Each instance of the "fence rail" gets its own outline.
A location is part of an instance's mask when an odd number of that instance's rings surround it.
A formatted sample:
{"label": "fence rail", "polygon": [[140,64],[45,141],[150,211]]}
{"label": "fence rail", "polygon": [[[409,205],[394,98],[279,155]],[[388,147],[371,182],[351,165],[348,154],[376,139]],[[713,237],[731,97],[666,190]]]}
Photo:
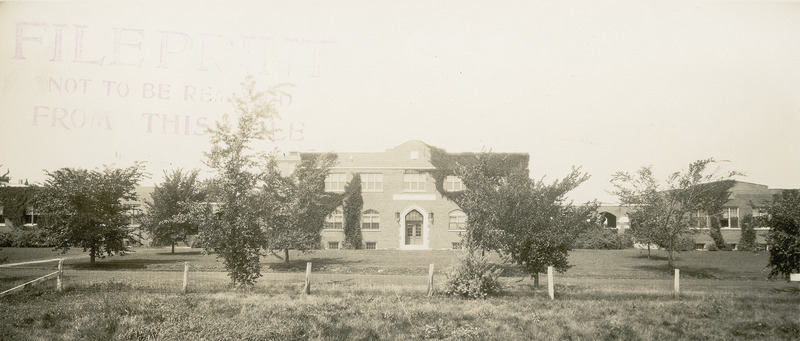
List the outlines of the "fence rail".
{"label": "fence rail", "polygon": [[60,292],[62,289],[63,267],[64,258],[57,258],[59,259],[54,259],[33,261],[9,264],[0,265],[0,268],[8,268],[16,266],[35,264],[43,263],[54,262],[58,261],[58,270],[49,274],[42,276],[25,283],[19,285],[10,289],[0,292],[0,296],[13,292],[32,285],[36,283],[45,281],[49,279],[56,278],[56,290]]}

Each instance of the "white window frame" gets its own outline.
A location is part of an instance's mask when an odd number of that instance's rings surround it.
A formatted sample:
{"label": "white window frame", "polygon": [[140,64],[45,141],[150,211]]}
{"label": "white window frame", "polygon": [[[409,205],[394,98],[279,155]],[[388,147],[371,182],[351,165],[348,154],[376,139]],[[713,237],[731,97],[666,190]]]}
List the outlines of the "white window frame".
{"label": "white window frame", "polygon": [[456,176],[454,176],[450,175],[445,178],[445,182],[444,187],[446,191],[451,192],[463,191],[464,187],[462,179]]}
{"label": "white window frame", "polygon": [[[36,226],[39,216],[33,206],[31,206],[26,207],[24,214],[25,212],[23,223],[24,226]],[[28,218],[26,217],[30,216],[30,223],[27,222]]]}
{"label": "white window frame", "polygon": [[[696,217],[697,226],[694,227],[698,228],[705,229],[709,228],[710,224],[710,219],[708,215],[705,211],[701,210],[698,210],[694,212],[695,219]],[[701,222],[704,218],[705,223],[703,225]]]}
{"label": "white window frame", "polygon": [[[368,231],[375,231],[380,230],[380,212],[373,209],[369,209],[362,212],[361,223],[361,229]],[[364,228],[365,224],[369,224],[370,228]],[[377,226],[374,228],[371,226]]]}
{"label": "white window frame", "polygon": [[362,192],[383,192],[383,174],[379,173],[362,173],[361,176]]}
{"label": "white window frame", "polygon": [[427,173],[405,173],[403,180],[404,184],[403,189],[404,192],[427,192]]}
{"label": "white window frame", "polygon": [[[324,229],[329,230],[343,230],[343,225],[344,221],[343,216],[343,211],[341,208],[337,208],[337,209],[326,217]],[[335,227],[338,225],[340,227]]]}
{"label": "white window frame", "polygon": [[377,242],[365,242],[365,249],[368,250],[376,250],[377,248]]}
{"label": "white window frame", "polygon": [[[340,242],[338,241],[328,241],[328,249],[333,249],[337,250],[340,249]],[[336,247],[334,248],[331,246],[335,245]]]}
{"label": "white window frame", "polygon": [[[453,210],[448,215],[448,231],[464,231],[466,228],[467,216],[463,211],[459,210]],[[454,227],[455,224],[455,229]]]}
{"label": "white window frame", "polygon": [[[739,207],[724,207],[722,211],[720,222],[720,228],[727,229],[739,229],[741,224],[739,214]],[[733,218],[735,218],[736,224],[735,228],[731,223]],[[723,226],[723,221],[726,221],[727,226]],[[735,213],[735,215],[732,214]]]}
{"label": "white window frame", "polygon": [[325,183],[325,192],[343,192],[347,184],[347,173],[330,173],[326,176]]}

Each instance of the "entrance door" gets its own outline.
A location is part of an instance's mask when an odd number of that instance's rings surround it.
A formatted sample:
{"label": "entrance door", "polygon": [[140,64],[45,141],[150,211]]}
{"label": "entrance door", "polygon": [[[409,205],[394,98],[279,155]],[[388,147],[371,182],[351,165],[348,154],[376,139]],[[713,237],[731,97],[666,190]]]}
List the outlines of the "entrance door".
{"label": "entrance door", "polygon": [[406,245],[421,245],[423,241],[422,236],[423,216],[418,211],[414,210],[410,212],[405,216],[406,237],[405,242]]}

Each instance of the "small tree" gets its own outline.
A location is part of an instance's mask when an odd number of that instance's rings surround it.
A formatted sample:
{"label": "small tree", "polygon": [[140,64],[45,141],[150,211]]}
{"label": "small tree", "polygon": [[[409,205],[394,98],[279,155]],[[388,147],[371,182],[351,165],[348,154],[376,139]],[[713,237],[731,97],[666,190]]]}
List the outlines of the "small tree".
{"label": "small tree", "polygon": [[223,260],[234,285],[251,286],[260,275],[260,256],[262,247],[266,247],[266,237],[261,227],[263,208],[255,205],[258,201],[258,183],[269,159],[264,152],[254,151],[255,143],[270,139],[270,131],[267,127],[277,114],[274,98],[278,90],[273,88],[266,92],[256,91],[254,79],[248,77],[243,83],[243,93],[233,96],[231,101],[236,112],[234,122],[230,122],[227,114],[210,130],[212,147],[207,154],[207,165],[215,171],[217,175],[210,181],[215,189],[214,201],[220,206],[215,219],[206,223],[201,230],[201,238],[206,247],[215,250]]}
{"label": "small tree", "polygon": [[59,249],[65,252],[71,247],[80,247],[89,252],[91,265],[95,265],[95,258],[116,253],[123,254],[128,250],[126,243],[134,240],[130,226],[129,202],[137,199],[135,189],[143,176],[143,167],[139,163],[126,169],[106,168],[102,171],[66,168],[46,173],[48,178],[37,199],[37,210],[41,218],[39,223],[49,234]]}
{"label": "small tree", "polygon": [[147,211],[143,217],[142,226],[152,237],[154,243],[171,245],[171,253],[175,254],[175,245],[179,242],[185,242],[188,236],[198,233],[199,225],[190,213],[193,205],[205,201],[206,195],[197,179],[199,170],[194,170],[186,173],[181,169],[177,169],[170,172],[165,172],[165,177],[163,183],[155,188],[151,195],[151,201],[145,201]]}
{"label": "small tree", "polygon": [[574,206],[566,200],[566,194],[589,177],[575,168],[566,178],[547,184],[542,180],[536,181],[529,178],[526,164],[498,169],[493,159],[498,156],[488,153],[480,153],[474,161],[458,168],[456,175],[462,179],[466,189],[453,199],[467,215],[466,246],[472,250],[490,249],[499,251],[506,261],[523,266],[534,279],[535,285],[538,286],[538,274],[545,271],[548,266],[553,266],[561,273],[570,267],[567,260],[568,252],[572,249],[576,236],[591,223],[591,218],[596,209],[595,205]]}
{"label": "small tree", "polygon": [[262,204],[258,205],[264,209],[262,228],[266,231],[268,240],[268,248],[273,251],[283,251],[285,264],[289,264],[289,250],[293,249],[303,252],[308,252],[318,247],[321,241],[321,231],[324,226],[325,217],[331,213],[341,202],[341,195],[324,191],[324,180],[330,169],[336,160],[336,154],[308,154],[303,156],[301,163],[289,177],[282,177],[274,162],[270,167],[260,198]]}
{"label": "small tree", "polygon": [[759,217],[755,217],[751,214],[747,214],[742,218],[741,225],[741,235],[739,243],[737,246],[738,249],[742,251],[755,251],[757,246],[756,240],[757,236],[756,237],[755,227],[763,226],[763,221]]}
{"label": "small tree", "polygon": [[523,266],[534,279],[534,285],[538,287],[540,273],[546,272],[547,266],[553,266],[556,271],[563,273],[571,267],[568,262],[568,253],[572,250],[575,240],[580,233],[593,225],[592,216],[596,209],[596,204],[574,205],[566,199],[566,194],[588,179],[588,175],[580,172],[578,168],[563,179],[548,183],[541,180],[535,181],[522,174],[514,174],[498,189],[503,195],[501,207],[496,212],[501,221],[496,225],[502,232],[500,236],[500,252],[507,261]]}
{"label": "small tree", "polygon": [[348,249],[360,249],[363,247],[362,236],[360,227],[361,213],[363,205],[361,178],[359,174],[355,174],[349,183],[345,186],[344,196],[343,213],[344,225],[343,229],[345,234],[344,247]]}
{"label": "small tree", "polygon": [[697,226],[697,221],[692,218],[700,211],[717,213],[730,196],[728,190],[735,184],[729,179],[739,174],[733,171],[726,176],[717,175],[718,170],[708,170],[710,165],[717,163],[713,158],[692,162],[686,172],[674,172],[666,179],[666,187],[662,187],[653,175],[651,167],[643,167],[635,174],[624,172],[617,172],[612,177],[612,183],[616,189],[615,194],[619,197],[622,204],[633,208],[632,221],[638,232],[634,232],[636,236],[645,236],[647,241],[651,241],[667,250],[669,267],[673,266],[673,254],[682,240],[692,233],[692,227]]}
{"label": "small tree", "polygon": [[775,195],[771,203],[765,207],[768,214],[767,223],[770,229],[767,239],[770,254],[769,265],[770,269],[769,278],[781,277],[788,281],[791,273],[800,273],[800,190],[784,190],[781,194]]}

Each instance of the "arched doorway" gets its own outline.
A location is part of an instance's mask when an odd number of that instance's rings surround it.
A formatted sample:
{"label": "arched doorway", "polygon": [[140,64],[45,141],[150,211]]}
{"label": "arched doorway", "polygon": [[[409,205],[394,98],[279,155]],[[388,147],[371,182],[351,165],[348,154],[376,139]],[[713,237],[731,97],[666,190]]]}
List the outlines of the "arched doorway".
{"label": "arched doorway", "polygon": [[422,231],[424,220],[424,218],[422,214],[416,210],[413,210],[406,214],[405,219],[405,227],[406,231],[405,236],[405,245],[422,245],[423,243]]}
{"label": "arched doorway", "polygon": [[607,228],[616,228],[617,226],[617,218],[615,215],[608,212],[602,212],[601,215],[604,219],[603,226]]}

